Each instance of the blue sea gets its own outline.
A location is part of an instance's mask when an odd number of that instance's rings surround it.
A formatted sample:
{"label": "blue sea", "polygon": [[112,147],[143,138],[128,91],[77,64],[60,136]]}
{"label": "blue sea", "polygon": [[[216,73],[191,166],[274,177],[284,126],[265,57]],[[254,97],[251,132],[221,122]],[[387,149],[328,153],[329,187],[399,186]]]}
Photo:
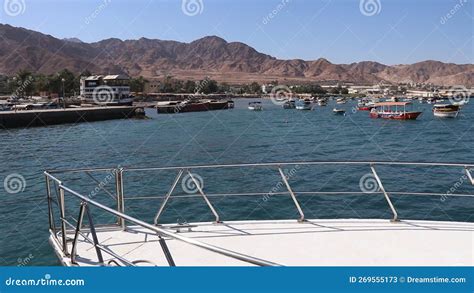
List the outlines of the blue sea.
{"label": "blue sea", "polygon": [[[285,110],[268,100],[263,100],[264,111],[254,112],[247,109],[248,99],[238,99],[233,110],[167,115],[159,115],[152,109],[147,109],[148,120],[116,120],[23,129],[0,130],[1,178],[0,196],[0,265],[60,265],[48,242],[48,212],[44,170],[94,168],[184,166],[182,165],[318,161],[398,161],[474,163],[474,140],[473,135],[474,105],[466,105],[457,119],[440,119],[432,116],[431,105],[415,103],[415,107],[423,111],[423,115],[416,121],[397,121],[368,118],[368,112],[355,111],[355,100],[336,107],[346,109],[346,116],[333,115],[334,100],[326,107],[315,107],[313,111]],[[246,168],[202,169],[190,170],[202,184],[205,193],[213,195],[225,193],[269,193],[265,195],[209,196],[222,220],[271,219],[298,219],[298,213],[289,195],[270,194],[286,191],[276,167],[248,167]],[[386,191],[401,192],[474,194],[474,188],[464,175],[464,168],[442,167],[384,166],[375,165]],[[301,194],[297,196],[307,218],[379,218],[390,219],[392,215],[383,195],[379,193],[339,194]],[[282,167],[289,179],[289,183],[295,192],[332,192],[336,191],[361,192],[361,180],[371,172],[369,165],[325,165],[307,166],[297,165]],[[152,223],[161,202],[177,174],[177,170],[155,171],[124,171],[125,212]],[[474,222],[474,197],[408,195],[390,195],[401,219],[417,219]],[[213,216],[201,197],[189,197],[188,186],[180,180],[174,194],[177,198],[171,199],[162,217],[161,222],[213,221]],[[108,172],[56,174],[65,185],[85,195],[90,195],[100,182],[113,196],[116,186]],[[66,195],[66,216],[73,224],[79,210],[79,202],[70,195]],[[111,223],[114,219],[98,210],[90,208],[96,224]],[[107,192],[101,190],[93,198],[114,208],[114,201]]]}

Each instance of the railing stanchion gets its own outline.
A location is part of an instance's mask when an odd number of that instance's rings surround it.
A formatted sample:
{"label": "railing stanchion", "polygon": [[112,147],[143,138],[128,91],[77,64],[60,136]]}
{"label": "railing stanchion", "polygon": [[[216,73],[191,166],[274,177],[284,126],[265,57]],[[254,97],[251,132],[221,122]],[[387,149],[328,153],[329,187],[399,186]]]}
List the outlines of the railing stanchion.
{"label": "railing stanchion", "polygon": [[47,174],[45,174],[46,186],[47,195],[48,211],[49,228],[53,233],[53,235],[56,235],[56,229],[54,221],[53,211],[52,204],[51,191],[51,187],[50,180]]}
{"label": "railing stanchion", "polygon": [[161,216],[168,201],[176,187],[184,171],[183,169],[180,169],[170,189],[166,195],[156,215],[154,219],[154,224],[157,225],[158,225],[160,216]]}
{"label": "railing stanchion", "polygon": [[202,188],[201,184],[195,179],[192,173],[191,173],[188,168],[187,172],[193,182],[196,186],[197,189],[204,199],[208,206],[211,210],[215,217],[215,222],[217,223],[221,223],[220,218],[218,214],[213,206],[203,191]]}
{"label": "railing stanchion", "polygon": [[159,236],[159,242],[164,253],[167,261],[170,267],[171,266],[176,266],[171,254],[167,245],[163,237]]}
{"label": "railing stanchion", "polygon": [[393,214],[393,218],[390,220],[393,222],[399,222],[398,215],[398,214],[391,200],[382,183],[380,178],[375,170],[374,166],[371,163],[370,167],[375,178],[377,182],[379,187],[382,191],[391,210]]}
{"label": "railing stanchion", "polygon": [[83,217],[84,215],[84,211],[86,204],[85,202],[81,202],[81,204],[77,222],[77,225],[74,238],[73,241],[71,253],[71,263],[76,264],[75,257],[76,259],[77,248],[78,236],[79,238],[81,228],[82,228]]}
{"label": "railing stanchion", "polygon": [[[123,168],[116,168],[115,171],[116,194],[117,202],[117,211],[121,213],[124,213],[124,206],[123,185]],[[123,230],[125,230],[126,226],[125,220],[120,217],[117,217],[117,224],[122,227]]]}
{"label": "railing stanchion", "polygon": [[95,228],[92,217],[88,206],[87,203],[84,207],[87,214],[88,219],[91,233],[92,235],[93,240],[95,249],[98,257],[99,262],[104,265],[104,261],[102,255],[101,250],[99,247],[99,243]]}
{"label": "railing stanchion", "polygon": [[58,188],[59,188],[60,211],[61,225],[62,241],[63,251],[65,255],[70,255],[68,254],[67,239],[66,231],[65,214],[65,197],[64,190],[60,184]]}
{"label": "railing stanchion", "polygon": [[305,216],[301,207],[294,193],[289,184],[283,171],[282,171],[281,167],[278,167],[278,169],[282,179],[286,186],[297,209],[300,215],[300,219],[297,220],[300,222],[306,221],[305,220]]}
{"label": "railing stanchion", "polygon": [[465,171],[467,176],[468,176],[469,179],[471,184],[474,185],[474,180],[471,174],[469,169],[466,167],[465,166]]}

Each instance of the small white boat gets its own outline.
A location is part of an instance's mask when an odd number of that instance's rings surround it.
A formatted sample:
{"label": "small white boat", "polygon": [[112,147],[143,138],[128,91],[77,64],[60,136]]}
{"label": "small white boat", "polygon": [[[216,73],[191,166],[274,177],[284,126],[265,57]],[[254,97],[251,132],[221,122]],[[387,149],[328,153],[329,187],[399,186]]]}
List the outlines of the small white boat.
{"label": "small white boat", "polygon": [[347,102],[345,98],[338,98],[336,101],[337,104],[345,104]]}
{"label": "small white boat", "polygon": [[285,109],[294,109],[296,108],[295,101],[291,99],[286,101],[282,104],[282,107]]}
{"label": "small white boat", "polygon": [[261,102],[250,102],[248,105],[248,109],[254,111],[259,111],[263,110],[263,108],[261,104]]}
{"label": "small white boat", "polygon": [[433,98],[429,98],[428,100],[427,98],[427,103],[430,104],[434,104],[436,100]]}
{"label": "small white boat", "polygon": [[311,101],[308,99],[303,99],[305,100],[300,99],[295,103],[297,111],[298,110],[312,110]]}
{"label": "small white boat", "polygon": [[450,104],[435,104],[433,107],[433,114],[435,117],[446,118],[455,118],[458,116],[459,112],[459,106]]}
{"label": "small white boat", "polygon": [[469,101],[467,100],[463,100],[459,102],[456,102],[452,103],[453,105],[461,107],[469,103]]}
{"label": "small white boat", "polygon": [[334,108],[333,111],[334,114],[337,115],[345,115],[345,111],[346,112],[344,109],[340,109]]}
{"label": "small white boat", "polygon": [[325,99],[319,99],[318,101],[318,105],[321,106],[327,106],[327,100]]}

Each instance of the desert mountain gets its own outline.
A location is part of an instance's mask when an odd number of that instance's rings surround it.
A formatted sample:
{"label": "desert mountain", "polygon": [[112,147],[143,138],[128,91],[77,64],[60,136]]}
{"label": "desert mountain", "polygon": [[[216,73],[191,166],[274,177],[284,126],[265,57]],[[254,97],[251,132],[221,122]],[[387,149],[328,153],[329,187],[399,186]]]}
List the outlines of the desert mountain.
{"label": "desert mountain", "polygon": [[54,73],[65,68],[77,73],[88,70],[94,73],[124,73],[134,76],[142,75],[149,78],[170,74],[180,78],[202,78],[208,75],[218,80],[230,82],[280,80],[305,81],[339,81],[363,84],[371,84],[383,81],[392,83],[407,82],[428,82],[440,85],[464,85],[470,87],[474,85],[474,64],[461,65],[430,60],[408,65],[389,66],[375,62],[367,61],[349,64],[334,64],[323,58],[313,61],[297,60],[281,60],[259,52],[244,43],[236,42],[227,42],[223,39],[215,36],[208,36],[189,43],[142,38],[137,40],[123,40],[112,38],[93,43],[85,43],[75,38],[61,40],[49,35],[21,28],[0,24],[0,74],[13,74],[22,69],[49,74]]}

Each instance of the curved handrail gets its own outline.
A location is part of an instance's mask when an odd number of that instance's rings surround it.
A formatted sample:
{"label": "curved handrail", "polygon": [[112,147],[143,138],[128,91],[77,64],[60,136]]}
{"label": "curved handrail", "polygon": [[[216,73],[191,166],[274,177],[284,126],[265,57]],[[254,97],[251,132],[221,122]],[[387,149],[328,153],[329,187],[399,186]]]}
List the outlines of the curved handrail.
{"label": "curved handrail", "polygon": [[[299,165],[303,166],[306,165],[339,165],[343,164],[352,165],[390,165],[397,166],[395,165],[414,166],[439,166],[462,167],[466,168],[470,167],[474,167],[474,163],[464,164],[466,163],[442,162],[410,162],[396,161],[398,162],[390,161],[295,161],[291,162],[280,162],[258,163],[225,164],[203,165],[172,166],[156,167],[121,167],[125,171],[145,171],[168,170],[191,169],[206,169],[223,168],[246,167],[259,167],[272,166],[276,167],[280,166]],[[100,167],[98,168],[58,169],[56,170],[47,170],[48,174],[61,173],[73,173],[89,171],[94,172],[115,170],[117,167]]]}
{"label": "curved handrail", "polygon": [[[189,170],[198,169],[234,168],[249,167],[271,167],[278,171],[288,191],[282,192],[276,192],[275,195],[290,195],[300,215],[300,222],[305,220],[304,214],[297,199],[296,194],[330,194],[334,195],[341,194],[366,194],[366,192],[348,191],[323,191],[317,192],[299,191],[293,191],[282,169],[283,166],[339,165],[357,165],[370,167],[380,189],[370,194],[383,194],[393,214],[392,221],[398,221],[398,215],[395,207],[390,199],[390,195],[435,195],[446,196],[448,194],[420,192],[411,192],[386,191],[379,176],[375,170],[374,166],[394,166],[459,167],[464,169],[469,180],[468,182],[474,185],[474,181],[469,169],[474,167],[474,164],[439,162],[402,162],[380,161],[305,161],[301,162],[281,162],[259,163],[229,164],[205,165],[175,166],[142,168],[128,167],[87,169],[54,170],[45,172],[48,188],[48,199],[50,196],[49,179],[59,184],[61,216],[64,220],[64,190],[78,198],[84,203],[89,204],[116,216],[120,225],[125,229],[125,220],[155,232],[160,236],[165,236],[229,257],[260,266],[274,266],[278,264],[232,251],[195,240],[169,231],[158,226],[158,220],[184,171],[188,174],[199,189],[199,195],[188,195],[183,197],[199,196],[204,198],[216,218],[216,222],[219,222],[219,216],[207,197],[223,195],[246,195],[246,193],[222,194],[205,194]],[[138,171],[163,171],[161,170],[179,171],[169,191],[164,197],[151,197],[153,198],[165,198],[155,217],[154,225],[139,220],[124,213],[123,203],[124,199],[122,173]],[[101,204],[67,187],[52,174],[104,171],[112,171],[120,170],[116,173],[117,203],[117,210]],[[459,196],[474,197],[472,194],[449,194],[449,196]],[[67,255],[67,247],[65,247],[65,233],[63,233],[63,250]],[[264,195],[269,193],[248,193],[248,195]],[[62,231],[66,230],[63,224]]]}
{"label": "curved handrail", "polygon": [[59,188],[64,190],[80,199],[82,201],[101,209],[102,210],[135,224],[155,232],[162,236],[166,236],[198,247],[214,252],[236,259],[260,266],[280,266],[279,264],[242,254],[205,243],[180,235],[168,231],[164,229],[147,223],[122,213],[116,211],[89,198],[80,194],[73,190],[61,184]]}

